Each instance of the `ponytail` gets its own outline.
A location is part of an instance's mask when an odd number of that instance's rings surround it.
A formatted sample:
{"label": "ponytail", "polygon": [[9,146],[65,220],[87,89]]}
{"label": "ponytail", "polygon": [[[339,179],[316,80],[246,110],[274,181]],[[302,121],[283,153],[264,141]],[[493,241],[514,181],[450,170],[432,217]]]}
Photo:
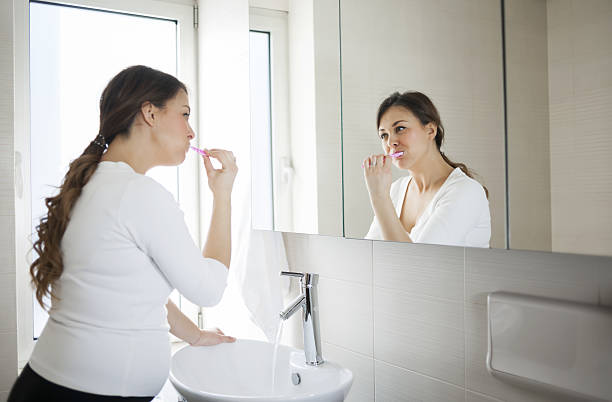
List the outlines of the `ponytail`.
{"label": "ponytail", "polygon": [[37,240],[33,243],[33,248],[39,256],[30,266],[32,281],[36,288],[36,297],[40,305],[45,308],[43,301],[44,297],[49,296],[56,298],[51,286],[61,275],[63,271],[63,264],[60,243],[70,219],[70,213],[82,190],[96,170],[104,149],[93,140],[80,157],[72,161],[61,185],[59,194],[45,199],[45,204],[48,210],[47,216],[43,217],[36,229],[38,236]]}

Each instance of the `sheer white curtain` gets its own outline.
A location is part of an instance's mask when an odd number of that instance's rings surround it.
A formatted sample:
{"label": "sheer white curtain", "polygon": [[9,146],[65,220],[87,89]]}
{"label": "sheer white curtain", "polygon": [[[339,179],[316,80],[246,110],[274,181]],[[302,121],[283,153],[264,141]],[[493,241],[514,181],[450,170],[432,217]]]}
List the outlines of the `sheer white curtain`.
{"label": "sheer white curtain", "polygon": [[[236,156],[239,169],[232,196],[232,259],[228,287],[220,304],[205,311],[205,326],[218,326],[231,335],[244,338],[274,340],[279,312],[282,308],[281,280],[278,271],[288,268],[281,234],[276,232],[252,231],[251,226],[251,158],[249,96],[249,0],[228,0],[221,2],[213,0],[199,0],[199,46],[199,106],[200,128],[197,141],[201,147],[230,149]],[[202,239],[206,237],[210,219],[212,197],[209,191],[204,190],[201,194]],[[202,171],[202,183],[206,182],[206,173]]]}

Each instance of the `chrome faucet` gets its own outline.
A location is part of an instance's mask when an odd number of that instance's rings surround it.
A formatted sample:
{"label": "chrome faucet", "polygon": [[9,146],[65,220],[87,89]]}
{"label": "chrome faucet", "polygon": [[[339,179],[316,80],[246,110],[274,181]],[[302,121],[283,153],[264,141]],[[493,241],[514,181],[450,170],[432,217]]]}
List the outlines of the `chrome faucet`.
{"label": "chrome faucet", "polygon": [[281,320],[286,320],[292,316],[301,306],[302,308],[302,317],[305,359],[307,365],[317,366],[324,363],[321,352],[320,332],[319,328],[318,305],[318,292],[317,287],[319,274],[291,272],[282,271],[280,275],[300,278],[300,286],[301,294],[284,310],[280,314]]}

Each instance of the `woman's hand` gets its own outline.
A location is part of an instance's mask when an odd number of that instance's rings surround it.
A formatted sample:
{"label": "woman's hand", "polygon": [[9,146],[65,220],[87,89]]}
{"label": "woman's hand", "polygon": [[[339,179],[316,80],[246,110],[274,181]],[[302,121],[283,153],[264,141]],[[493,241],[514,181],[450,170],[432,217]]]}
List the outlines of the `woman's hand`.
{"label": "woman's hand", "polygon": [[363,163],[364,175],[370,197],[373,202],[378,199],[382,199],[390,196],[390,190],[392,181],[391,166],[391,158],[383,154],[379,154],[377,155],[371,155],[365,159]]}
{"label": "woman's hand", "polygon": [[391,157],[380,154],[378,155],[372,155],[365,159],[363,163],[364,175],[374,213],[379,223],[384,240],[413,242],[403,226],[396,212],[390,193],[392,181],[391,166],[392,162]]}
{"label": "woman's hand", "polygon": [[200,334],[198,339],[194,342],[189,344],[192,346],[209,346],[216,345],[222,343],[232,343],[236,341],[236,338],[229,336],[225,335],[218,327],[213,330],[200,330]]}
{"label": "woman's hand", "polygon": [[[234,180],[238,171],[235,155],[230,151],[219,149],[205,149],[209,157],[202,156],[208,179],[208,185],[214,195],[226,196],[230,196],[233,186]],[[210,157],[217,159],[221,164],[221,169],[215,169],[210,161]]]}

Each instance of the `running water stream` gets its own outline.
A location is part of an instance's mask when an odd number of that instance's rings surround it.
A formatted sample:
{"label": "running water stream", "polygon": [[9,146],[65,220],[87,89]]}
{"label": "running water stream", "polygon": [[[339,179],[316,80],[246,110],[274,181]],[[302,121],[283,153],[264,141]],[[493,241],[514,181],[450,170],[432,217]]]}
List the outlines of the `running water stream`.
{"label": "running water stream", "polygon": [[274,347],[272,366],[272,392],[274,395],[276,383],[276,374],[277,358],[278,350],[280,343],[284,321],[285,320],[279,319],[279,323],[275,342]]}

